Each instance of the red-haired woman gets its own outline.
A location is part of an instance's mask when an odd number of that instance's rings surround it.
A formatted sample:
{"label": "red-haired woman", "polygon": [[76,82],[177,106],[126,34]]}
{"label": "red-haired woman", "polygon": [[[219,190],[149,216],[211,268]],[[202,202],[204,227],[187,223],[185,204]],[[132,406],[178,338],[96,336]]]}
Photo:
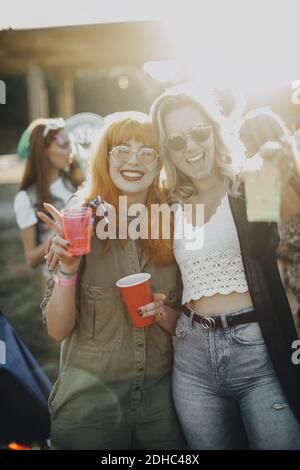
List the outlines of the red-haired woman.
{"label": "red-haired woman", "polygon": [[[50,266],[59,260],[54,282],[50,276],[45,298],[41,306],[50,337],[62,342],[60,374],[49,399],[51,418],[51,444],[54,449],[180,449],[186,446],[174,409],[171,396],[171,374],[173,358],[173,344],[168,329],[176,324],[177,312],[173,309],[180,297],[180,276],[173,255],[171,239],[134,239],[129,236],[126,240],[98,238],[94,229],[90,253],[82,257],[73,257],[66,251],[67,241],[58,235],[53,239],[50,251]],[[159,178],[161,164],[157,153],[158,143],[156,131],[150,121],[136,117],[112,122],[103,133],[92,165],[90,194],[83,199],[77,197],[79,205],[91,203],[99,196],[106,202],[107,207],[114,206],[119,220],[119,196],[126,197],[129,210],[135,203],[147,207],[145,223],[150,224],[151,205],[166,202]],[[134,328],[122,300],[115,282],[124,276],[145,271],[150,273],[155,300],[146,309],[155,316],[157,322],[145,328]],[[61,222],[61,214],[50,205],[45,206],[57,221],[57,231]],[[43,214],[42,219],[55,229],[54,224]],[[96,216],[94,224],[101,220]],[[76,196],[72,203],[76,205]],[[126,224],[131,222],[129,216]]]}
{"label": "red-haired woman", "polygon": [[48,270],[44,260],[45,248],[50,232],[48,227],[36,217],[36,212],[43,209],[42,202],[52,203],[60,209],[64,207],[70,197],[82,182],[83,178],[77,162],[73,160],[69,138],[65,130],[65,123],[63,118],[49,119],[37,120],[35,126],[31,129],[29,153],[19,191],[15,197],[14,206],[17,222],[21,232],[27,265],[33,268],[41,266],[44,277],[48,276]]}

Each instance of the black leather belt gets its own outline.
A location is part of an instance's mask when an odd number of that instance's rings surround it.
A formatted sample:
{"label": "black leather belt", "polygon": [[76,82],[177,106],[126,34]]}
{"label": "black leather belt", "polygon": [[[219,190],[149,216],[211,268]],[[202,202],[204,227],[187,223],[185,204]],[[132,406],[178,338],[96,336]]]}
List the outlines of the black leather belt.
{"label": "black leather belt", "polygon": [[[207,316],[200,315],[196,312],[184,305],[182,308],[183,313],[189,318],[193,312],[195,312],[192,320],[202,325],[201,326],[205,329],[213,329],[218,328],[223,326],[221,319],[221,316],[214,315],[214,316]],[[258,321],[257,316],[254,310],[251,311],[231,316],[226,316],[227,323],[229,327],[240,324],[244,324]]]}

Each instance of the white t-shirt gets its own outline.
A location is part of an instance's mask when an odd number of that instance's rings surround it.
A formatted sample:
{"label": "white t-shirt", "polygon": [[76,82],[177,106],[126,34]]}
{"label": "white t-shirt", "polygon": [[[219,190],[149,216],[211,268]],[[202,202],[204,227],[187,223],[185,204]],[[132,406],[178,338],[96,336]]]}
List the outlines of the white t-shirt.
{"label": "white t-shirt", "polygon": [[[31,204],[30,200],[26,191],[22,190],[16,194],[14,202],[14,209],[16,216],[17,223],[20,229],[25,229],[34,225],[38,222],[38,220],[34,209]],[[67,203],[68,200],[73,193],[70,189],[67,188],[63,181],[62,177],[58,177],[50,186],[50,192],[52,196],[56,196],[62,199]]]}

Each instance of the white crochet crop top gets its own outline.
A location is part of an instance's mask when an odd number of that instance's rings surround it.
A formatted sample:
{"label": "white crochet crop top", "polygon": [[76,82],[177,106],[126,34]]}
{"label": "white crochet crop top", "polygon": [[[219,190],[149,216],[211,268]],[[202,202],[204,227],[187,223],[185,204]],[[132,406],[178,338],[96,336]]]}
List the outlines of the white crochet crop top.
{"label": "white crochet crop top", "polygon": [[197,300],[204,296],[212,296],[217,293],[226,294],[233,292],[244,293],[248,291],[248,287],[244,271],[238,237],[227,195],[222,200],[215,213],[207,223],[201,226],[194,226],[188,222],[181,206],[178,206],[175,216],[174,249],[174,254],[181,271],[183,286],[182,305],[192,300]]}

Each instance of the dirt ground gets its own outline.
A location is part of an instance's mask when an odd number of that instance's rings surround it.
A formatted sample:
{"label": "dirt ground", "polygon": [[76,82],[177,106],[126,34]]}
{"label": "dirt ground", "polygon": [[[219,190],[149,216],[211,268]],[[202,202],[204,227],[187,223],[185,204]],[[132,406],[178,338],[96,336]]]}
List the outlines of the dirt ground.
{"label": "dirt ground", "polygon": [[[16,223],[13,211],[13,198],[18,189],[18,182],[12,182],[14,178],[5,178],[2,167],[0,182],[0,309],[15,328],[17,332],[53,382],[58,374],[59,356],[59,346],[48,337],[45,327],[42,322],[39,305],[42,298],[42,282],[40,274],[26,267],[20,233]],[[5,179],[11,182],[4,183]]]}

